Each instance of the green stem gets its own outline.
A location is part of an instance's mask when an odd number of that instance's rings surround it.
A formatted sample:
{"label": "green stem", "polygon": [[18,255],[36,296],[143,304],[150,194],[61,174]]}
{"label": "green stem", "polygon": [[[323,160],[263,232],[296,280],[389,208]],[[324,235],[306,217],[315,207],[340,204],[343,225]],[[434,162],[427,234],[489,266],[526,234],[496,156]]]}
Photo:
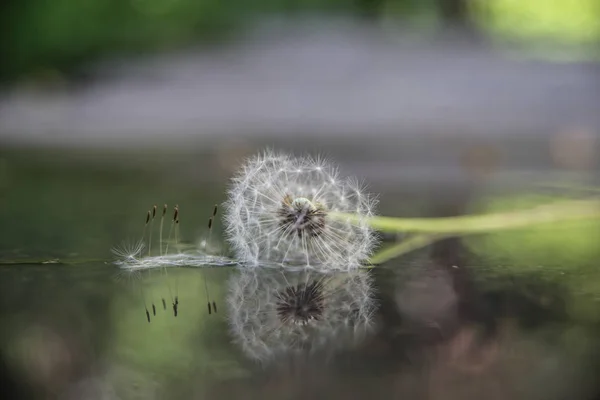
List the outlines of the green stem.
{"label": "green stem", "polygon": [[433,234],[417,234],[410,238],[393,245],[377,253],[369,260],[370,264],[375,265],[381,264],[392,259],[413,251],[427,246],[435,242],[448,236],[449,235]]}
{"label": "green stem", "polygon": [[[540,224],[567,221],[600,219],[600,202],[593,200],[572,200],[537,206],[531,209],[489,214],[434,218],[413,218],[371,217],[367,220],[370,226],[379,231],[392,233],[403,232],[415,232],[445,234],[451,235],[473,233],[483,233],[500,230],[520,228]],[[349,214],[332,212],[327,215],[334,219],[358,222],[363,218],[354,214]]]}

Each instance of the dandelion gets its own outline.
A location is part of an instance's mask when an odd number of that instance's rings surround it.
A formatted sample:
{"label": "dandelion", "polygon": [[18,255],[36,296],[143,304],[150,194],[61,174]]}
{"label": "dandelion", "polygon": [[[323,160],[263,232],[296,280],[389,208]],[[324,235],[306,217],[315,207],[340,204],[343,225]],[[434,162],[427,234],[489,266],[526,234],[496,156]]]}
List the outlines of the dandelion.
{"label": "dandelion", "polygon": [[[252,158],[242,167],[239,173],[233,180],[225,206],[226,233],[239,259],[252,265],[258,265],[265,262],[274,262],[286,265],[303,265],[318,269],[329,269],[333,268],[354,269],[370,256],[375,243],[375,236],[368,223],[368,218],[372,216],[375,203],[373,198],[365,194],[355,181],[339,178],[336,169],[321,159],[297,158],[267,151]],[[352,215],[352,218],[334,218],[334,215]]]}
{"label": "dandelion", "polygon": [[340,350],[360,343],[373,328],[373,314],[375,309],[370,276],[366,271],[338,272],[326,274],[311,270],[292,271],[279,268],[244,269],[231,278],[229,294],[227,299],[230,328],[234,343],[238,344],[246,355],[253,360],[264,362],[272,361],[283,356],[310,355],[325,350]]}

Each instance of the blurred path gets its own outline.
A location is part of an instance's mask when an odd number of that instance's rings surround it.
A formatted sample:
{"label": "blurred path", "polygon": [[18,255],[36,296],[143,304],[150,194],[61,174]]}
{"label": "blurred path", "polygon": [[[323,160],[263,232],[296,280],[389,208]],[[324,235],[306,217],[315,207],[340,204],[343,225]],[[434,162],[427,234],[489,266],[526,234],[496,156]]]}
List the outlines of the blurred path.
{"label": "blurred path", "polygon": [[263,136],[296,135],[300,132],[323,135],[368,136],[390,136],[418,134],[485,136],[507,134],[542,135],[571,127],[584,127],[598,134],[600,125],[600,67],[596,65],[558,64],[509,60],[491,52],[450,44],[425,45],[396,40],[349,25],[331,24],[326,30],[309,25],[291,32],[268,29],[248,36],[247,40],[219,50],[188,52],[104,64],[95,70],[89,83],[56,92],[40,92],[22,89],[0,94],[0,141],[70,144],[137,143],[141,136],[162,140],[193,136],[206,139],[259,134]]}

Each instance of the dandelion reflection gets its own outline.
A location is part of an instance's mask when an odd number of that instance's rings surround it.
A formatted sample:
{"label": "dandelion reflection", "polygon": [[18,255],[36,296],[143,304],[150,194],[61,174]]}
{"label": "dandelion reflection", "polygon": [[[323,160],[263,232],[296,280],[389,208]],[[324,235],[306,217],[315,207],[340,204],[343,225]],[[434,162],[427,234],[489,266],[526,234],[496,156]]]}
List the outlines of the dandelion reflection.
{"label": "dandelion reflection", "polygon": [[361,342],[373,328],[373,314],[375,310],[371,278],[367,272],[361,271],[346,273],[339,272],[326,274],[312,270],[291,271],[278,268],[242,269],[230,279],[228,300],[227,298],[230,329],[233,340],[249,358],[262,362],[269,362],[285,356],[305,355],[347,349]]}

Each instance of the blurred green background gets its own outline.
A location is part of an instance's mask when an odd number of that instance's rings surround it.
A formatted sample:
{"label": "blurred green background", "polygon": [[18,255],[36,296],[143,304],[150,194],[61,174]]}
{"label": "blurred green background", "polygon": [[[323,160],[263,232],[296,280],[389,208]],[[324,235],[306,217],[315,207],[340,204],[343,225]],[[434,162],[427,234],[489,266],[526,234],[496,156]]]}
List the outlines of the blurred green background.
{"label": "blurred green background", "polygon": [[[421,136],[422,131],[394,126],[388,138],[373,141],[377,126],[352,139],[319,130],[311,136],[303,135],[306,126],[300,124],[292,134],[259,140],[250,126],[237,136],[216,135],[216,144],[201,136],[212,127],[192,118],[187,121],[197,135],[185,139],[183,148],[168,149],[152,139],[135,141],[127,150],[115,145],[72,149],[0,147],[0,261],[0,378],[14,380],[14,386],[31,394],[20,398],[53,398],[67,392],[83,399],[82,387],[100,393],[105,386],[124,398],[300,398],[388,398],[391,392],[399,397],[440,399],[465,398],[464,389],[482,398],[509,391],[494,398],[585,398],[585,393],[597,393],[600,317],[597,223],[524,230],[444,242],[374,271],[381,307],[378,317],[379,332],[358,351],[330,367],[308,362],[304,368],[265,369],[250,363],[230,341],[226,318],[227,283],[233,270],[176,270],[167,282],[156,273],[134,286],[115,278],[122,273],[112,262],[110,249],[123,241],[139,239],[148,207],[164,203],[180,205],[182,237],[193,245],[206,235],[206,221],[214,204],[223,202],[227,182],[243,158],[269,144],[291,151],[328,154],[346,173],[368,179],[370,192],[381,194],[379,212],[387,216],[441,216],[515,208],[558,196],[590,196],[589,192],[541,190],[535,183],[582,178],[583,183],[597,187],[596,129],[585,130],[588,114],[579,117],[571,108],[595,111],[595,97],[573,97],[588,86],[587,74],[566,89],[557,83],[558,96],[546,97],[546,90],[531,100],[519,78],[504,86],[505,79],[530,75],[497,74],[495,84],[471,79],[469,72],[489,68],[477,60],[465,69],[465,81],[449,75],[458,88],[474,85],[482,99],[498,94],[500,108],[504,99],[525,98],[523,123],[511,125],[519,116],[498,113],[482,131],[497,130],[498,137],[477,142],[479,108],[462,121],[457,110],[438,116],[432,136]],[[571,60],[597,59],[600,34],[600,2],[595,0],[239,0],[7,0],[0,11],[0,79],[5,85],[76,80],[98,62],[203,47],[216,47],[243,39],[253,25],[315,18],[326,24],[358,19],[387,31],[435,37],[454,31],[473,42],[528,49],[523,54]],[[416,271],[427,262],[448,267],[451,283],[436,278],[460,299],[460,312],[443,321],[431,348],[428,333],[412,329],[395,308],[395,282],[415,258]],[[399,94],[423,109],[441,111],[436,95],[448,92],[448,102],[461,104],[461,94],[443,85],[430,98],[423,95],[433,75],[445,67],[437,64],[421,76],[414,92]],[[474,358],[493,359],[477,373],[461,375],[437,345],[475,365]],[[76,118],[104,105],[91,102],[89,107],[59,114],[57,131],[71,129]],[[169,284],[178,290],[182,305],[177,319],[158,300],[170,292]],[[51,120],[31,130],[58,147]],[[222,307],[217,315],[206,314],[205,282],[209,283],[212,297]],[[539,121],[555,118],[565,125],[555,132],[539,129]],[[170,140],[180,121],[173,109],[166,109],[157,119],[174,115],[175,126],[159,135]],[[159,304],[158,314],[147,324],[143,302]],[[232,121],[245,112],[246,102],[222,115]],[[584,124],[584,136],[571,135],[574,121]],[[95,122],[100,133],[107,133],[104,114]],[[34,101],[30,108],[43,114],[50,111]],[[222,237],[222,223],[215,224],[215,243]],[[60,110],[60,95],[46,99]],[[528,126],[539,136],[524,138]],[[504,98],[500,87],[517,95]],[[282,122],[275,118],[273,123],[279,131]],[[396,72],[395,58],[387,66]],[[59,258],[64,264],[44,263]],[[153,98],[143,91],[139,99]],[[476,100],[464,107],[472,111]],[[8,108],[5,115],[19,114]]]}
{"label": "blurred green background", "polygon": [[[476,35],[506,42],[546,44],[577,46],[595,44],[600,36],[600,6],[597,0],[527,0],[281,0],[261,0],[250,2],[239,0],[130,0],[126,1],[104,0],[35,0],[23,1],[9,0],[3,4],[0,19],[4,32],[0,46],[0,79],[5,80],[32,78],[46,79],[65,73],[72,73],[91,61],[108,56],[118,56],[176,49],[192,45],[207,44],[234,38],[243,32],[244,27],[262,19],[307,16],[341,16],[349,18],[370,19],[376,23],[384,22],[427,32],[436,31],[439,27],[454,26]],[[589,49],[582,53],[589,57],[591,53]]]}

